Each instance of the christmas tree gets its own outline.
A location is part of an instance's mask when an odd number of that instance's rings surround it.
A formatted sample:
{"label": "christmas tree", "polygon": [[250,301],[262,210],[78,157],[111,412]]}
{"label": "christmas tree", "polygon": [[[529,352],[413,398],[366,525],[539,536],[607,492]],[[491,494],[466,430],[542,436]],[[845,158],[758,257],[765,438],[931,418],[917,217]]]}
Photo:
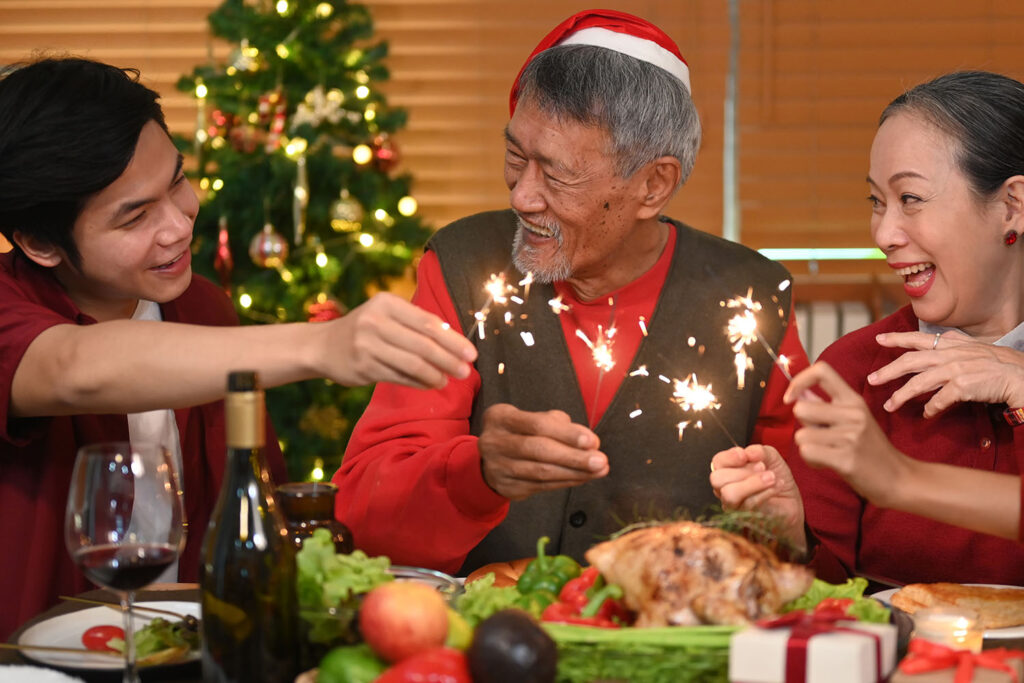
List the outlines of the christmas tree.
{"label": "christmas tree", "polygon": [[[226,64],[200,66],[179,81],[178,88],[196,95],[198,117],[194,140],[179,140],[183,150],[195,154],[195,176],[205,197],[195,228],[194,268],[222,284],[231,296],[244,322],[267,324],[331,319],[366,300],[372,291],[386,288],[388,279],[404,274],[430,232],[417,217],[408,176],[391,176],[399,155],[390,135],[406,124],[405,112],[389,106],[374,84],[388,79],[385,41],[373,41],[373,24],[368,8],[341,0],[226,0],[208,17],[213,34],[236,45]],[[350,430],[369,400],[370,388],[346,388],[321,379],[271,389],[267,394],[268,409],[284,447],[291,479],[317,479],[330,475],[339,464]]]}

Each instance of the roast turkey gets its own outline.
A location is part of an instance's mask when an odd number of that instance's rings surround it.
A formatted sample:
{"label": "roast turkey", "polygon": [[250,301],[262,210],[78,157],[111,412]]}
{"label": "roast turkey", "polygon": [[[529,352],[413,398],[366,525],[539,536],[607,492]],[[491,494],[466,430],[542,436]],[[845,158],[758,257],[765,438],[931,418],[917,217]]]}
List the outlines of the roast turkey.
{"label": "roast turkey", "polygon": [[782,562],[766,547],[753,543],[738,535],[692,522],[675,522],[636,530],[594,546],[585,553],[586,560],[599,569],[606,580],[622,587],[624,604],[638,614],[636,627],[650,627],[672,625],[721,624],[742,625],[762,617],[776,614],[781,606],[806,592],[813,580],[813,573],[803,566]]}

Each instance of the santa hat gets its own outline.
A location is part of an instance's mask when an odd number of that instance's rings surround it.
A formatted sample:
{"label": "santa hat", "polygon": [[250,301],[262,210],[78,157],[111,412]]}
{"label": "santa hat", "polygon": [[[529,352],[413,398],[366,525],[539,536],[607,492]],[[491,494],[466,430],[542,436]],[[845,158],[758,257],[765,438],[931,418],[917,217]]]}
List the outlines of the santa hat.
{"label": "santa hat", "polygon": [[570,17],[554,28],[534,49],[516,77],[510,95],[510,114],[514,112],[518,98],[520,81],[523,72],[534,56],[547,49],[559,45],[579,44],[601,47],[625,54],[660,67],[680,80],[690,92],[689,68],[678,47],[671,38],[654,25],[636,16],[612,10],[586,10]]}

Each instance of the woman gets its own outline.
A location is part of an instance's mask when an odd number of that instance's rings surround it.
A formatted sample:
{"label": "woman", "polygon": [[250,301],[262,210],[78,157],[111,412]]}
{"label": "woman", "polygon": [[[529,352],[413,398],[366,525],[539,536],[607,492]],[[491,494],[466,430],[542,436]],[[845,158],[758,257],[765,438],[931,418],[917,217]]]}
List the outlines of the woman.
{"label": "woman", "polygon": [[[1024,585],[1024,544],[1020,544],[1024,458],[1024,386],[1024,239],[1024,83],[983,71],[945,75],[901,95],[885,109],[871,150],[869,178],[872,236],[891,266],[902,277],[911,305],[872,325],[843,337],[823,353],[818,363],[795,377],[785,396],[803,426],[796,432],[793,451],[785,462],[771,447],[755,446],[721,452],[713,458],[711,484],[725,506],[765,510],[786,520],[788,535],[797,549],[809,549],[804,521],[821,547],[814,549],[819,569],[828,555],[840,561],[843,571],[901,582],[986,582]],[[841,578],[819,570],[825,578]]]}

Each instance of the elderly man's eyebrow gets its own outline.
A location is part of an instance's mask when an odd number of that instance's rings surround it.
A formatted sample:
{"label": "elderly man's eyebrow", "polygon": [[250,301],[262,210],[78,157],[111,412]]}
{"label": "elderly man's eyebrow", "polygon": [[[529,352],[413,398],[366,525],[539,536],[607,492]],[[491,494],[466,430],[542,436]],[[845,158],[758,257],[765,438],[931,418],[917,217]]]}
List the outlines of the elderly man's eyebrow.
{"label": "elderly man's eyebrow", "polygon": [[[567,166],[562,162],[551,158],[547,156],[538,154],[534,156],[541,164],[558,173],[570,176],[577,176],[578,172]],[[507,125],[504,130],[504,135],[506,142],[522,150],[523,146],[517,138],[512,134]]]}

